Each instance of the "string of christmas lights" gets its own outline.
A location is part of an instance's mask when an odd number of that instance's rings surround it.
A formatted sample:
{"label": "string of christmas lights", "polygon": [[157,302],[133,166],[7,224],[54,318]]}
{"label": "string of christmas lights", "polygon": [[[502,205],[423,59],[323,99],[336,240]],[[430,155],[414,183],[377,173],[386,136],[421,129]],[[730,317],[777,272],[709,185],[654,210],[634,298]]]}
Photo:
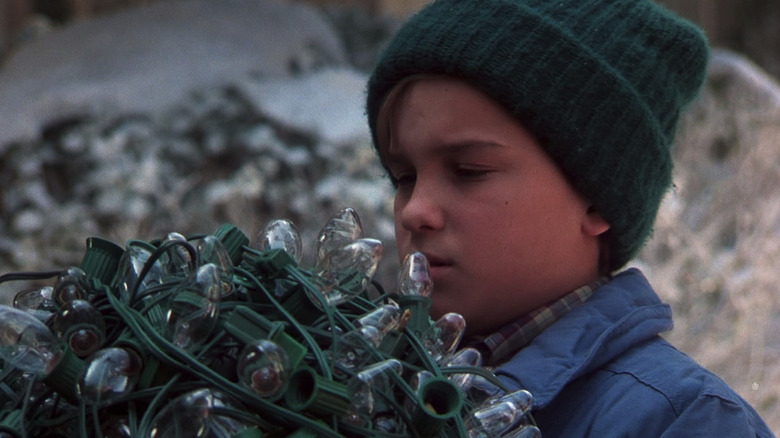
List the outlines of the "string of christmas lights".
{"label": "string of christmas lights", "polygon": [[189,236],[173,233],[155,241],[129,240],[124,247],[97,237],[89,237],[81,264],[58,271],[15,273],[0,275],[0,282],[36,280],[48,285],[18,291],[11,306],[0,306],[0,437],[150,437],[256,438],[269,437],[470,437],[532,438],[541,436],[530,413],[534,398],[525,390],[511,392],[484,366],[478,350],[458,347],[467,321],[453,312],[433,321],[429,314],[433,285],[423,253],[408,254],[400,271],[398,291],[387,292],[371,279],[384,252],[380,241],[366,237],[356,211],[346,207],[324,224],[315,246],[316,262],[309,270],[300,265],[303,244],[295,225],[286,220],[271,221],[252,242],[243,231],[227,223],[211,234]]}

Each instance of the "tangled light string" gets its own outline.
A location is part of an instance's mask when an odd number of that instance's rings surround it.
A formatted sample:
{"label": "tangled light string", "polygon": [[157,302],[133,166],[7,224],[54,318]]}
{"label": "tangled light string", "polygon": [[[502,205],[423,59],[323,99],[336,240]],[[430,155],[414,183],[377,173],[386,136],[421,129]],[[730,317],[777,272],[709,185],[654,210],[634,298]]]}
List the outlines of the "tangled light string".
{"label": "tangled light string", "polygon": [[302,243],[294,224],[285,220],[270,221],[250,246],[250,239],[236,226],[225,224],[211,234],[186,237],[173,232],[156,241],[131,240],[123,247],[98,237],[89,237],[81,266],[46,272],[11,273],[0,276],[0,281],[47,281],[51,284],[19,291],[12,306],[0,306],[0,438],[13,437],[221,437],[231,438],[288,437],[541,437],[530,413],[533,397],[525,390],[509,392],[490,370],[482,367],[478,350],[458,347],[466,322],[454,312],[432,321],[429,314],[432,283],[424,254],[407,255],[399,276],[399,291],[387,292],[371,280],[383,253],[380,241],[363,237],[362,224],[353,209],[339,210],[323,228],[316,243],[316,263],[310,270],[300,266]]}

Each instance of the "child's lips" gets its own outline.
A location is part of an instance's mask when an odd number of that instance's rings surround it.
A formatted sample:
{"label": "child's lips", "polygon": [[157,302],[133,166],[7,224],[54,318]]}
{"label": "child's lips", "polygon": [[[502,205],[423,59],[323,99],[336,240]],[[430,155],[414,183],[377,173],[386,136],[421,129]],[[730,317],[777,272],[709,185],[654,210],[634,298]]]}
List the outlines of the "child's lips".
{"label": "child's lips", "polygon": [[448,272],[452,266],[452,262],[439,256],[425,254],[428,261],[431,275],[435,282],[436,278],[439,278],[446,274],[447,270]]}

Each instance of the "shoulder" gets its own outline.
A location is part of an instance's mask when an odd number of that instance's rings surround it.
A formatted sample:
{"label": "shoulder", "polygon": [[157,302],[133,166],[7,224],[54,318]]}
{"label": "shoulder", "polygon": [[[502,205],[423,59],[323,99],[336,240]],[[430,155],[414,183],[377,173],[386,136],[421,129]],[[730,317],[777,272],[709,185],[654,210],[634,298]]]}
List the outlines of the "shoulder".
{"label": "shoulder", "polygon": [[[664,437],[726,436],[733,437],[769,437],[773,436],[753,408],[716,376],[660,338],[656,338],[637,345],[607,364],[571,382],[545,410],[535,413],[546,436],[577,436]],[[574,415],[568,420],[576,423],[577,432],[561,424],[559,414],[567,411]]]}

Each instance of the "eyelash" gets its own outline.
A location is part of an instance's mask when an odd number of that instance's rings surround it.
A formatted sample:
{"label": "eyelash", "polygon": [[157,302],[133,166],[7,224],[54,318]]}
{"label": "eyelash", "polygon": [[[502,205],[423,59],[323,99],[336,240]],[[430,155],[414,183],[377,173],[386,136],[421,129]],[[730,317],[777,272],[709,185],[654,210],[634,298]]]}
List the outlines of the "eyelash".
{"label": "eyelash", "polygon": [[491,172],[491,170],[482,168],[461,167],[456,169],[456,173],[459,177],[469,179],[477,179],[485,176]]}
{"label": "eyelash", "polygon": [[[474,180],[478,180],[491,173],[491,169],[476,168],[468,167],[455,166],[452,173],[456,179],[469,181]],[[396,189],[402,186],[416,182],[416,174],[412,172],[410,173],[401,173],[397,175],[389,174],[390,179],[392,184]]]}
{"label": "eyelash", "polygon": [[402,174],[395,176],[391,174],[390,178],[394,188],[398,189],[400,187],[409,183],[413,183],[416,179],[416,174]]}

